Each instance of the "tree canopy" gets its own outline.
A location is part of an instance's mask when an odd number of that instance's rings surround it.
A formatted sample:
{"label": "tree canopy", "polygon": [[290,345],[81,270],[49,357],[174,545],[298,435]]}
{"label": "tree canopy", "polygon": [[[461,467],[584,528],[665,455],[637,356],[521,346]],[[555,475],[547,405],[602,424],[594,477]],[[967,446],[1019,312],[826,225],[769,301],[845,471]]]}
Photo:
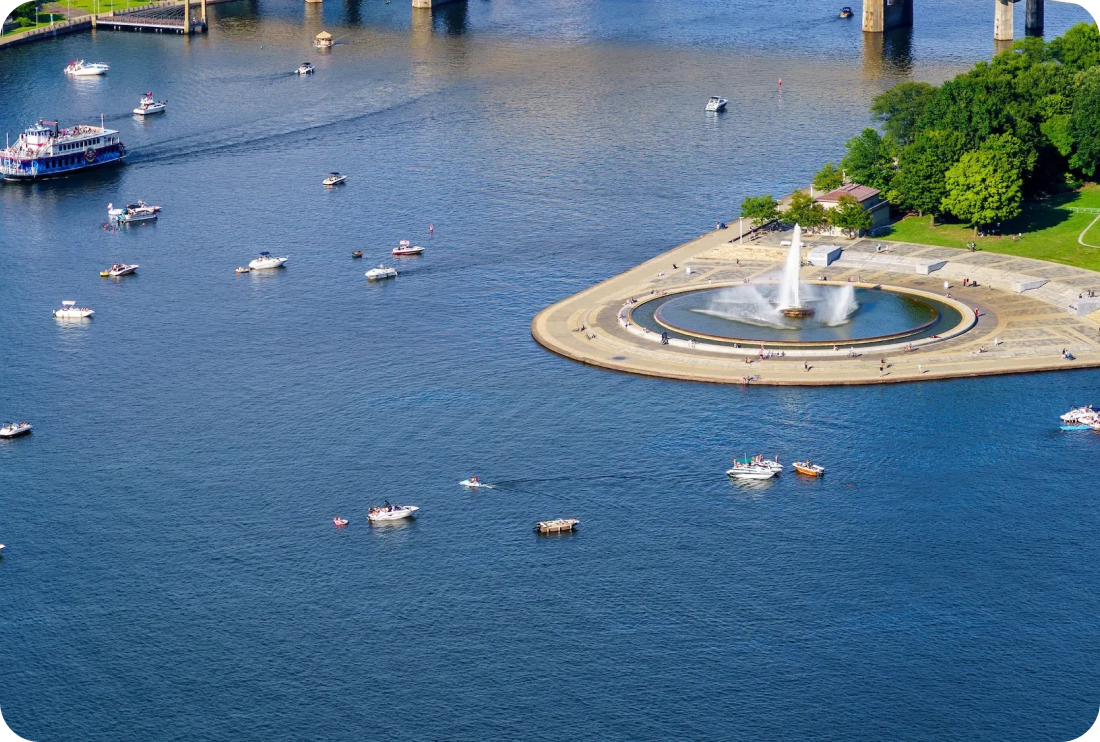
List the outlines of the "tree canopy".
{"label": "tree canopy", "polygon": [[784,221],[798,224],[807,229],[816,229],[825,225],[827,220],[824,207],[818,203],[807,193],[803,191],[794,191],[788,208],[784,215]]}
{"label": "tree canopy", "polygon": [[871,109],[873,120],[882,123],[885,134],[904,146],[911,142],[923,113],[928,104],[936,96],[937,88],[929,83],[919,82],[904,82],[896,85],[874,99]]}
{"label": "tree canopy", "polygon": [[834,163],[828,162],[822,168],[815,176],[813,180],[813,186],[817,189],[826,193],[840,187],[843,183],[843,172]]}
{"label": "tree canopy", "polygon": [[752,220],[755,226],[775,219],[779,217],[778,206],[775,198],[771,194],[754,197],[748,196],[743,199],[741,206],[741,216]]}
{"label": "tree canopy", "polygon": [[829,224],[844,231],[849,237],[858,235],[861,231],[869,229],[873,226],[874,219],[871,213],[863,208],[857,200],[850,195],[843,195],[839,198],[837,207],[828,211],[827,215]]}
{"label": "tree canopy", "polygon": [[943,213],[941,204],[947,193],[946,184],[946,173],[966,151],[965,138],[959,132],[934,130],[919,131],[911,145],[903,150],[899,157],[898,173],[893,180],[893,200],[899,205],[932,216]]}
{"label": "tree canopy", "polygon": [[846,145],[847,153],[841,162],[849,180],[884,191],[889,187],[894,172],[894,157],[892,143],[883,138],[874,128],[867,128],[860,135],[848,141]]}
{"label": "tree canopy", "polygon": [[977,229],[980,225],[1006,221],[1020,214],[1022,198],[1022,179],[1018,171],[1013,170],[1008,156],[1000,151],[981,149],[964,154],[960,160],[947,171],[945,176],[947,193],[943,200],[943,208],[964,222],[972,225]]}

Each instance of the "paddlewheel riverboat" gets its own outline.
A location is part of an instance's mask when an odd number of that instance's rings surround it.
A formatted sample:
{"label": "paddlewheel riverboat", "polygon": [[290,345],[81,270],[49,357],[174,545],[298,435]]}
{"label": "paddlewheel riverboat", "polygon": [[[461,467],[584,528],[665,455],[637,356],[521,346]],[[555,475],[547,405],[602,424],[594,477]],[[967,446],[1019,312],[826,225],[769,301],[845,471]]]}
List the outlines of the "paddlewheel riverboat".
{"label": "paddlewheel riverboat", "polygon": [[121,163],[127,151],[119,138],[119,132],[89,125],[78,125],[68,129],[61,129],[57,123],[40,120],[23,132],[15,143],[0,151],[0,178],[7,180],[32,180],[58,177],[100,166]]}

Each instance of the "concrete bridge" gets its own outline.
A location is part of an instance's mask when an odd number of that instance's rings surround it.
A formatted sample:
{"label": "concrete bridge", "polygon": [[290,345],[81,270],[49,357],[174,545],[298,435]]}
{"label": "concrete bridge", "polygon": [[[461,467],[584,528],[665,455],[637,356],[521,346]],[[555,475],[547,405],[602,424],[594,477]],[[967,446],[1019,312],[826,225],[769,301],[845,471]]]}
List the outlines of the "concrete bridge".
{"label": "concrete bridge", "polygon": [[[896,28],[913,26],[913,4],[916,0],[863,0],[863,32],[880,33]],[[1013,40],[1013,23],[1014,5],[1020,0],[994,0],[994,40],[1005,41]],[[1041,35],[1044,27],[1044,0],[1026,0],[1026,14],[1025,31],[1030,35]]]}

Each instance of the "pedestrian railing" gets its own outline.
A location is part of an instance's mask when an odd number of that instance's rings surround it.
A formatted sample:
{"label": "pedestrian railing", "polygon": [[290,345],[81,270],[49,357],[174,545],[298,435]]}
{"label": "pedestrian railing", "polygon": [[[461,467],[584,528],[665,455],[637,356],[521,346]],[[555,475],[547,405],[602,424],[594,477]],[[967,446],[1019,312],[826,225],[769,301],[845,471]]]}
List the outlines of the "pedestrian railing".
{"label": "pedestrian railing", "polygon": [[1076,213],[1096,214],[1100,214],[1100,208],[1073,207],[1069,207],[1069,211]]}

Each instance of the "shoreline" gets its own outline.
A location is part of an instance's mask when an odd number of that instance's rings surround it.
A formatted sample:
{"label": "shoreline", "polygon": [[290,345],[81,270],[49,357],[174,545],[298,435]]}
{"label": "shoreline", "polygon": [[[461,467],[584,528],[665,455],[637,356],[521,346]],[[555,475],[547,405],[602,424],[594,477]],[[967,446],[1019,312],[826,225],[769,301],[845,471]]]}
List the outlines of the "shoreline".
{"label": "shoreline", "polygon": [[[548,351],[586,365],[649,377],[724,384],[760,384],[778,386],[849,386],[1100,368],[1100,311],[1075,317],[1071,306],[1078,293],[1100,289],[1100,273],[1027,258],[897,242],[806,237],[806,253],[821,243],[841,246],[841,255],[827,266],[803,265],[802,281],[820,281],[827,273],[828,282],[890,287],[937,298],[978,314],[970,325],[909,350],[895,346],[864,346],[854,358],[847,350],[788,349],[784,358],[761,359],[757,348],[720,347],[674,339],[663,345],[658,334],[639,329],[621,314],[630,299],[648,300],[676,293],[758,281],[780,269],[787,233],[770,233],[744,245],[728,226],[686,242],[543,309],[531,321],[531,336]],[[978,287],[961,287],[963,277],[978,281]],[[1074,355],[1074,361],[1062,358],[1062,348]],[[885,360],[886,370],[880,374],[880,360]]]}

